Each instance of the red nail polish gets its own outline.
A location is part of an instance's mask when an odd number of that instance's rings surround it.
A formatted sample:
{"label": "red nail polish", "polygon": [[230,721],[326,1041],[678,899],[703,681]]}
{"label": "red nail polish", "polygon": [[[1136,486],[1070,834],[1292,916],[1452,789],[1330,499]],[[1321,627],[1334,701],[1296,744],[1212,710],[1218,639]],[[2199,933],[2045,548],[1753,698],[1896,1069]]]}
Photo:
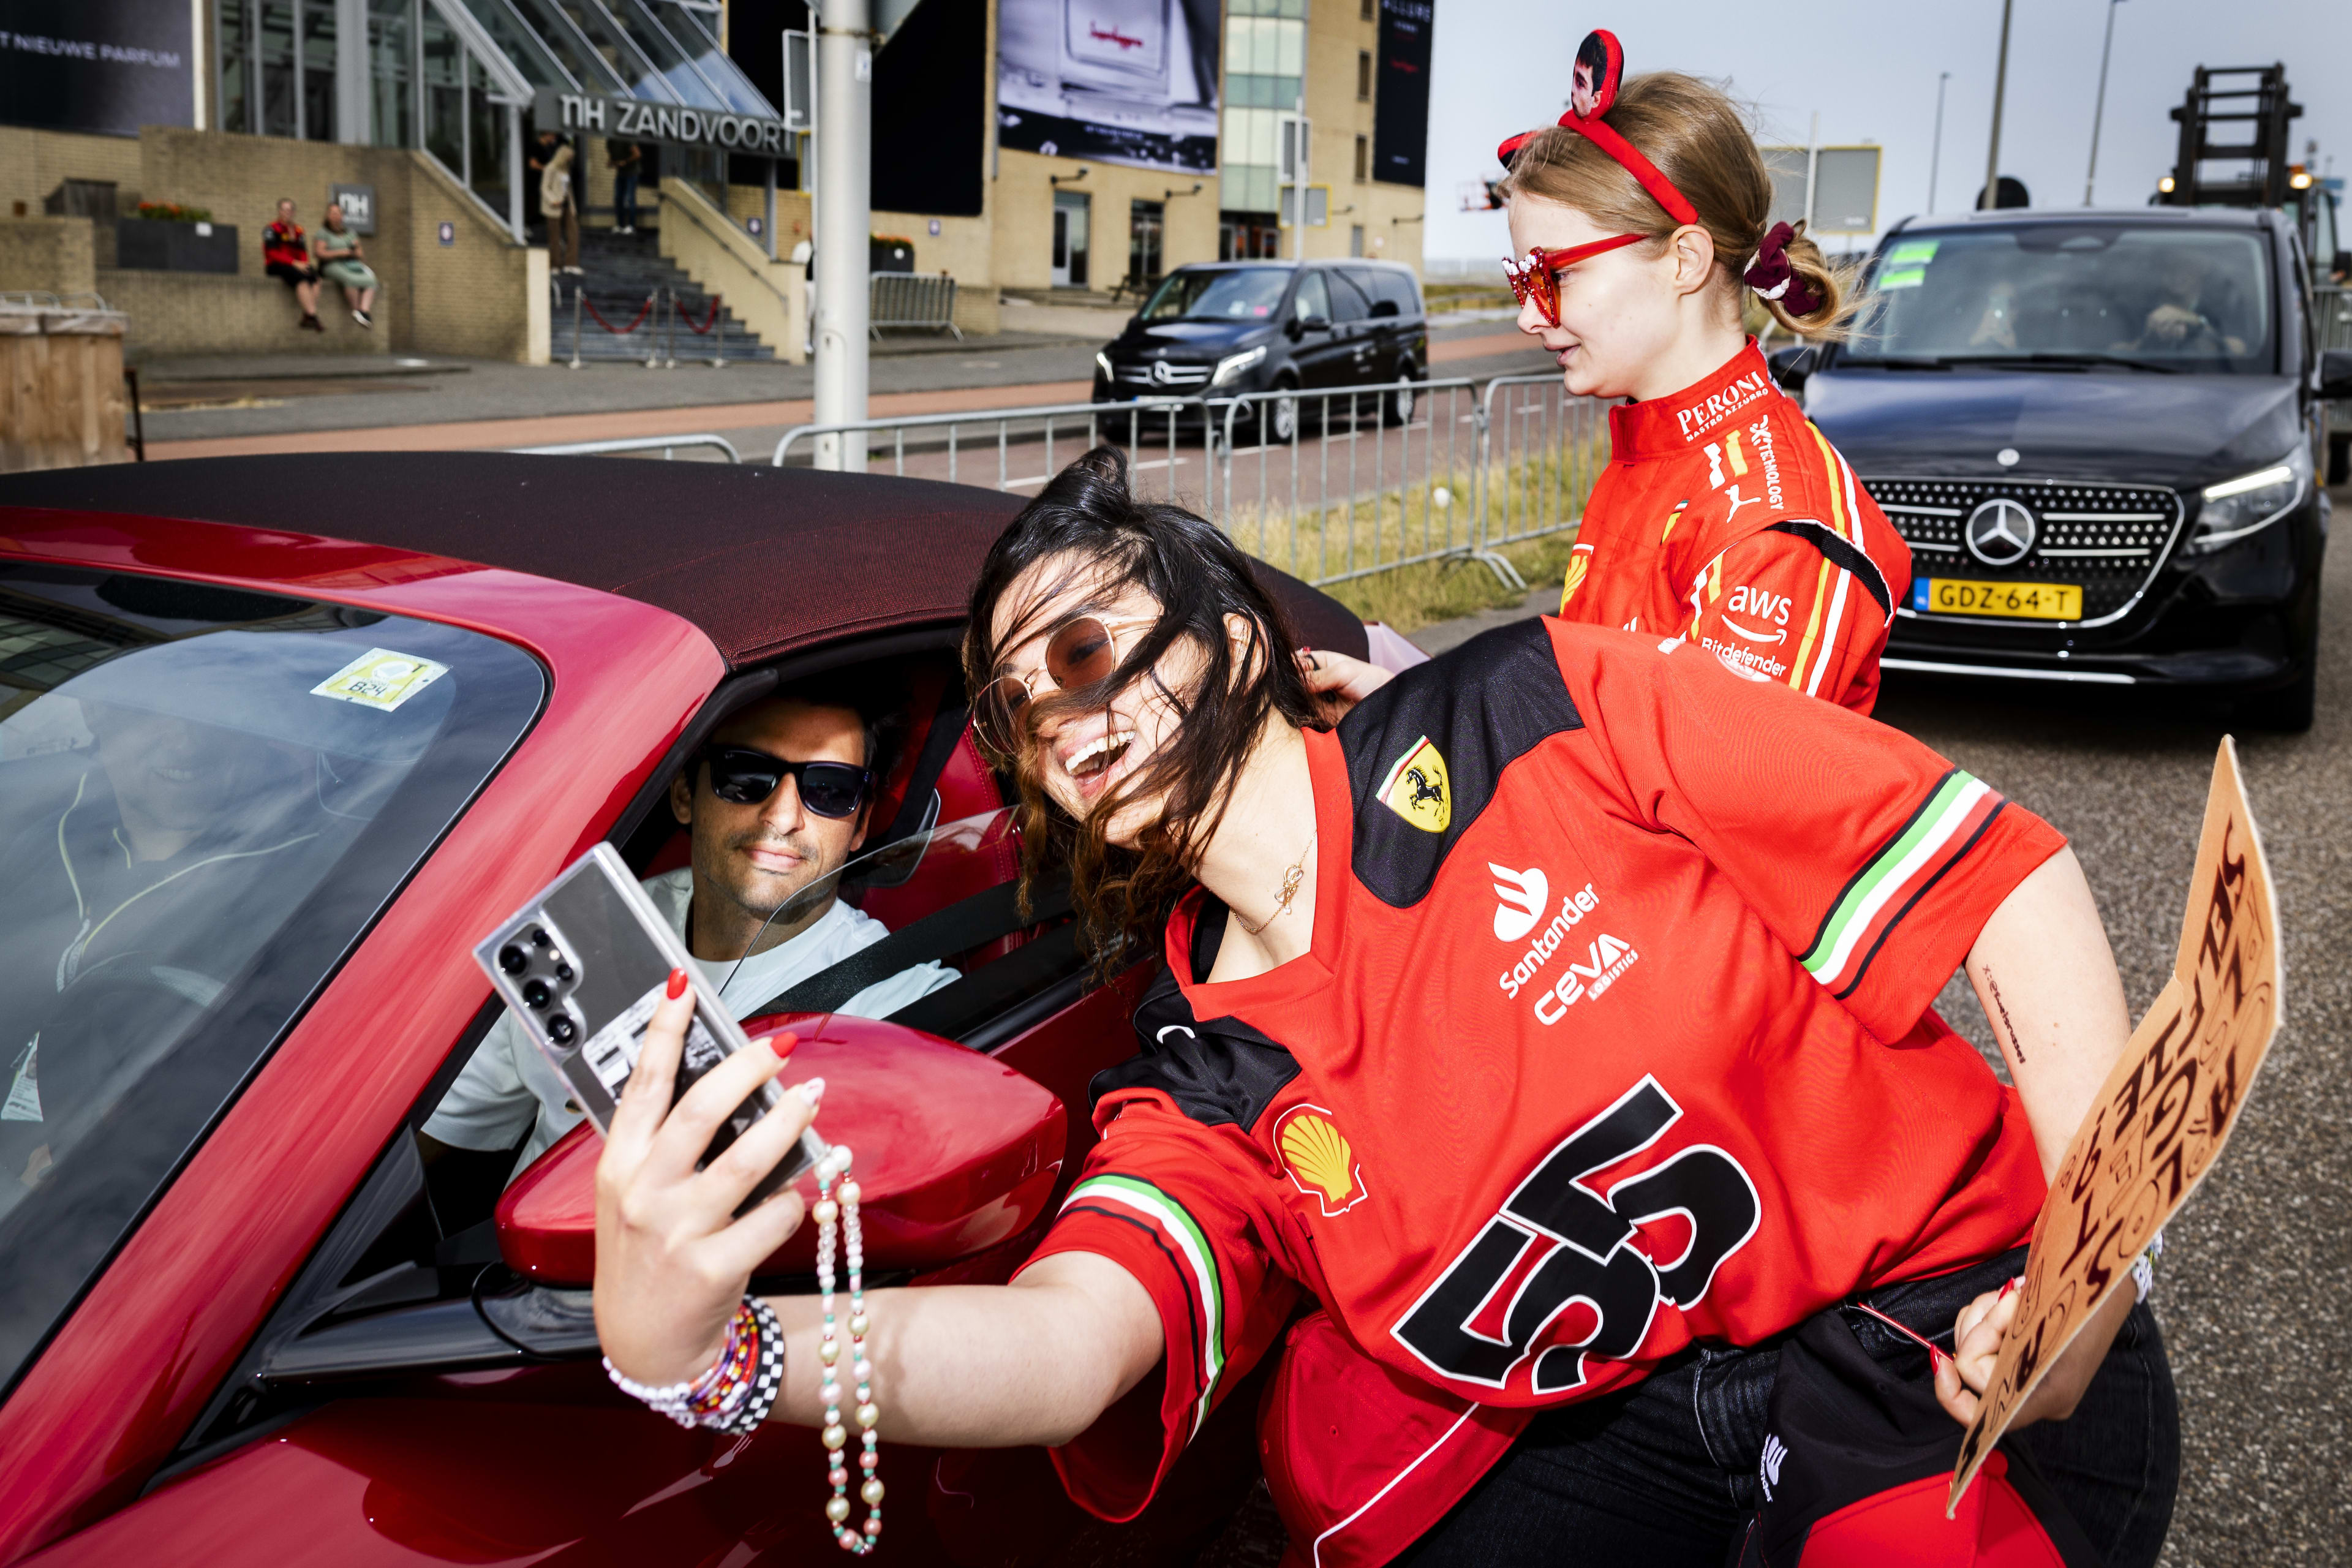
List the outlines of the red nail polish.
{"label": "red nail polish", "polygon": [[666,995],[674,1000],[685,994],[688,986],[688,976],[684,969],[674,969],[668,976]]}
{"label": "red nail polish", "polygon": [[788,1059],[797,1045],[798,1039],[796,1033],[788,1032],[770,1037],[764,1042],[779,1059]]}
{"label": "red nail polish", "polygon": [[1933,1366],[1938,1371],[1951,1363],[1951,1357],[1938,1347],[1929,1346]]}
{"label": "red nail polish", "polygon": [[2021,1276],[2012,1279],[2004,1284],[1997,1299],[2004,1299],[2018,1289],[2021,1281]]}

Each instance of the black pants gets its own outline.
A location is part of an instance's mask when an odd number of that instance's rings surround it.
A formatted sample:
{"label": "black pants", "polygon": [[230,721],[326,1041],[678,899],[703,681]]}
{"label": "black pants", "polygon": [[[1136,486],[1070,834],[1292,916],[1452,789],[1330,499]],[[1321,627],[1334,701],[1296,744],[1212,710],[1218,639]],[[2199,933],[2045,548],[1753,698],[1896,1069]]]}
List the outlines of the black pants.
{"label": "black pants", "polygon": [[[1696,1346],[1629,1391],[1541,1414],[1498,1465],[1397,1563],[1421,1568],[1628,1563],[1639,1568],[1722,1568],[1757,1504],[1758,1470],[1779,1351],[1769,1344],[1750,1349]],[[2179,1409],[2160,1333],[2146,1304],[2135,1307],[2073,1417],[2028,1426],[2006,1440],[2025,1448],[2111,1568],[2148,1568],[2158,1560],[2179,1482]],[[1947,1344],[1958,1308],[2021,1270],[2023,1249],[1953,1275],[1874,1292],[1871,1303],[1926,1336]],[[1855,1334],[1874,1357],[1907,1376],[1927,1377],[1926,1352],[1885,1327],[1853,1313]]]}

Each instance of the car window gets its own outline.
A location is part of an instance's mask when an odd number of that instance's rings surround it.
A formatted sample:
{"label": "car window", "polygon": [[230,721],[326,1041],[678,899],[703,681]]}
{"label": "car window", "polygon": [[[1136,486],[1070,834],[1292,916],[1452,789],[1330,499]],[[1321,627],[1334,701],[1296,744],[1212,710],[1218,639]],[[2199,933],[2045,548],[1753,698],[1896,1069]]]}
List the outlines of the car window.
{"label": "car window", "polygon": [[531,722],[546,689],[539,665],[509,644],[435,622],[143,575],[0,565],[0,1385],[7,1384],[254,1068]]}
{"label": "car window", "polygon": [[1202,320],[1232,321],[1267,320],[1271,317],[1289,279],[1289,268],[1254,268],[1233,270],[1181,269],[1168,277],[1140,313],[1144,321]]}
{"label": "car window", "polygon": [[1330,296],[1325,282],[1325,275],[1320,269],[1301,273],[1292,309],[1293,319],[1303,320],[1312,316],[1333,320]]}
{"label": "car window", "polygon": [[1372,272],[1371,276],[1379,290],[1379,297],[1395,303],[1399,315],[1418,316],[1423,312],[1413,278],[1405,273],[1383,268]]}
{"label": "car window", "polygon": [[2273,374],[2274,365],[2272,289],[2267,249],[2262,237],[2247,232],[2087,221],[1895,237],[1884,247],[1874,265],[1868,305],[1845,359],[1861,363],[1887,359],[1962,363],[1973,360],[2100,360],[2204,374]]}
{"label": "car window", "polygon": [[1328,279],[1334,310],[1334,321],[1345,321],[1362,320],[1370,314],[1370,302],[1369,295],[1352,280],[1350,274],[1335,268],[1323,275]]}

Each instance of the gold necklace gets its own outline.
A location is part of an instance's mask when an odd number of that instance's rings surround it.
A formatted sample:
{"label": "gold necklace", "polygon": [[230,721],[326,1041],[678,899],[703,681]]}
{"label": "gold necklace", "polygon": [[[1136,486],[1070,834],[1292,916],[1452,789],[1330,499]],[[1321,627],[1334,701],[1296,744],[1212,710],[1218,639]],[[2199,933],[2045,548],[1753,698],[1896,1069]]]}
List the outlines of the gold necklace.
{"label": "gold necklace", "polygon": [[1312,839],[1298,859],[1286,868],[1275,908],[1264,921],[1254,927],[1244,921],[1243,926],[1245,934],[1255,937],[1269,926],[1274,919],[1287,911],[1304,879],[1306,860],[1314,849]]}

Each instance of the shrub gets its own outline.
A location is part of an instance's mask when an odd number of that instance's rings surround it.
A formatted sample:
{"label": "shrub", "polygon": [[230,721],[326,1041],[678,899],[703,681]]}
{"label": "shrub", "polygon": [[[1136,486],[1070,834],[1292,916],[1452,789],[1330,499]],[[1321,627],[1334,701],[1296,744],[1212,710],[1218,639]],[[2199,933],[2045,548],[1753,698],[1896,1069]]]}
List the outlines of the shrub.
{"label": "shrub", "polygon": [[142,202],[138,203],[137,215],[141,219],[190,223],[212,221],[212,214],[208,208],[164,202]]}

